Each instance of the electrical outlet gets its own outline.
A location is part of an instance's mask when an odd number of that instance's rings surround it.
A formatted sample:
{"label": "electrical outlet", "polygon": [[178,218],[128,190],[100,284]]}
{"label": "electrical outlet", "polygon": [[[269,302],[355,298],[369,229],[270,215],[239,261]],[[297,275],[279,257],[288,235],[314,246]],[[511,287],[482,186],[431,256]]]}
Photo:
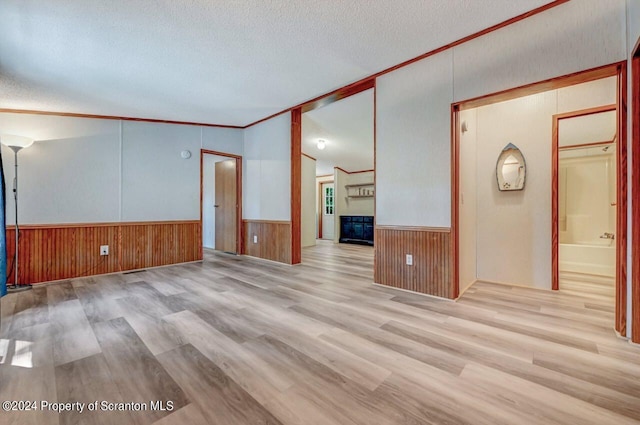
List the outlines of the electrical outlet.
{"label": "electrical outlet", "polygon": [[413,264],[413,256],[410,254],[406,254],[406,265],[412,266]]}
{"label": "electrical outlet", "polygon": [[103,256],[108,256],[109,254],[109,245],[101,245],[100,248],[100,255]]}
{"label": "electrical outlet", "polygon": [[253,243],[256,244],[258,243],[258,239],[257,235],[253,235]]}

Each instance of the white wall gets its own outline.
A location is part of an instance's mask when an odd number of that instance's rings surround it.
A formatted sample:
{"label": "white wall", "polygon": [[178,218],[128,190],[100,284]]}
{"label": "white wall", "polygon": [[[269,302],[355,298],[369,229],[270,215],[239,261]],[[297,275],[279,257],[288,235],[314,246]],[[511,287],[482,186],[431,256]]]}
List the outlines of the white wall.
{"label": "white wall", "polygon": [[215,206],[215,163],[230,159],[226,157],[209,154],[203,156],[203,179],[202,183],[203,193],[202,211],[203,241],[203,247],[215,249],[215,215],[216,211]]}
{"label": "white wall", "polygon": [[449,50],[380,77],[376,83],[377,130],[376,145],[376,170],[377,174],[376,201],[377,225],[432,226],[449,227],[451,222],[450,191],[451,184],[450,167],[450,108],[453,98],[452,76],[453,72],[452,51]]}
{"label": "white wall", "polygon": [[461,123],[465,123],[468,130],[460,134],[460,180],[459,243],[459,283],[461,293],[477,280],[477,260],[476,255],[477,233],[476,223],[477,217],[477,154],[476,150],[477,142],[477,109],[461,111],[459,118]]}
{"label": "white wall", "polygon": [[458,46],[454,47],[454,78],[455,100],[460,101],[503,90],[624,60],[626,56],[625,41],[625,0],[579,0],[566,3]]}
{"label": "white wall", "polygon": [[[339,215],[351,215],[374,216],[374,197],[356,198],[347,198],[343,210],[339,211]],[[369,172],[348,174],[346,178],[346,185],[369,183],[374,183],[374,171]],[[366,188],[371,190],[371,187]]]}
{"label": "white wall", "polygon": [[[120,126],[119,121],[113,121],[52,116],[2,113],[0,117],[0,132],[31,137],[37,140],[32,146],[19,152],[19,219],[22,224],[97,222],[119,221],[120,212]],[[14,206],[12,188],[14,172],[14,153],[8,148],[2,145],[2,156],[6,182],[7,212],[7,224],[14,223]]]}
{"label": "white wall", "polygon": [[[21,152],[19,158],[20,206],[19,217],[22,224],[86,223],[132,221],[196,220],[200,217],[199,182],[200,169],[199,152],[203,143],[207,149],[241,154],[243,130],[194,126],[42,115],[0,113],[0,132],[28,136],[38,140],[31,147]],[[7,191],[7,221],[10,225],[14,221],[12,193],[13,165],[13,151],[3,146],[2,151]],[[180,151],[189,149],[193,156],[187,160],[180,158]]]}
{"label": "white wall", "polygon": [[[122,133],[122,179],[124,183],[122,189],[122,221],[171,220],[196,220],[200,218],[199,203],[199,190],[200,174],[199,170],[200,128],[195,126],[163,124],[142,122],[124,121]],[[184,150],[189,150],[192,154],[191,158],[183,159],[180,154]]]}
{"label": "white wall", "polygon": [[237,155],[243,155],[243,148],[244,130],[239,129],[202,126],[201,129],[202,147],[203,149],[216,151],[222,153]]}
{"label": "white wall", "polygon": [[291,220],[290,203],[291,196],[290,181],[291,113],[284,113],[271,119],[244,130],[243,185],[243,218],[257,220]]}
{"label": "white wall", "polygon": [[301,241],[302,247],[312,246],[316,244],[316,217],[317,213],[316,204],[316,161],[302,154],[301,159],[301,224]]}

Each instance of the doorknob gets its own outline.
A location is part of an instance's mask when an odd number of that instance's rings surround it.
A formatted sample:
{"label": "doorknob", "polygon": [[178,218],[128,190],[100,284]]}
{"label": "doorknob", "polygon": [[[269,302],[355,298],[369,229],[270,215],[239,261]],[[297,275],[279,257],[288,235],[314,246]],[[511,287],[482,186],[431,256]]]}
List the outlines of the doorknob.
{"label": "doorknob", "polygon": [[220,206],[216,204],[215,203],[214,207],[217,208]]}

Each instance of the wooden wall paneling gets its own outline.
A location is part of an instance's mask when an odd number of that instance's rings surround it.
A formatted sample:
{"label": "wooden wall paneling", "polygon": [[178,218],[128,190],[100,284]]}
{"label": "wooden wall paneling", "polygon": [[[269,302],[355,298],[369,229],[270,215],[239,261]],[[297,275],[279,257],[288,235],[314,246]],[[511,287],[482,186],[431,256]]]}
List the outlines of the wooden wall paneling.
{"label": "wooden wall paneling", "polygon": [[626,63],[618,65],[617,98],[618,142],[617,147],[617,197],[616,238],[617,242],[616,257],[616,306],[615,310],[616,318],[615,329],[623,336],[627,336],[627,211],[627,178],[628,174],[627,163],[627,67]]}
{"label": "wooden wall paneling", "polygon": [[288,250],[290,252],[291,264],[299,264],[301,261],[301,203],[301,169],[302,165],[301,160],[302,148],[302,113],[301,108],[296,108],[291,111],[291,230],[291,245]]}
{"label": "wooden wall paneling", "polygon": [[[245,232],[244,237],[245,249],[246,255],[288,264],[291,264],[291,260],[292,254],[291,249],[292,229],[291,222],[285,221],[253,220],[244,220],[244,228]],[[253,244],[253,239],[254,235],[258,237],[258,242]]]}
{"label": "wooden wall paneling", "polygon": [[[175,222],[125,223],[100,223],[20,226],[20,254],[19,283],[38,283],[71,278],[117,272],[199,260],[202,259],[200,249],[201,232],[199,220]],[[12,268],[12,264],[15,247],[13,226],[7,229],[7,240],[8,270]],[[99,256],[99,245],[109,245],[110,251],[109,256]],[[13,272],[8,277],[8,282],[13,283]]]}
{"label": "wooden wall paneling", "polygon": [[632,246],[632,332],[631,338],[633,342],[640,343],[640,38],[636,44],[631,63],[632,73],[632,135]]}
{"label": "wooden wall paneling", "polygon": [[[377,226],[375,230],[375,282],[380,284],[398,288],[451,299],[455,298],[455,292],[452,285],[451,242],[451,234],[448,228],[409,227],[395,226]],[[413,266],[405,265],[405,257],[407,253],[413,255]]]}

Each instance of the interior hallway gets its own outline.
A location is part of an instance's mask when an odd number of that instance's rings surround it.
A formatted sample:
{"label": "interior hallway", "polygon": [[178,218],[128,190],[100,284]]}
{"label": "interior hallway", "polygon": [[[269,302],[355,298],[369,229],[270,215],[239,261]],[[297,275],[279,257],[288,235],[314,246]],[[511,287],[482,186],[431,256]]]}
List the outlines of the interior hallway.
{"label": "interior hallway", "polygon": [[0,400],[147,402],[151,400],[174,401],[174,411],[64,414],[37,411],[2,413],[2,424],[102,423],[177,424],[395,424],[399,423],[440,424],[628,424],[640,422],[640,366],[637,362],[638,349],[617,338],[612,330],[613,316],[607,295],[579,294],[572,285],[555,292],[476,282],[457,303],[372,285],[373,248],[364,246],[323,243],[303,251],[303,264],[294,267],[243,257],[207,252],[203,262],[132,273],[70,280],[2,298]]}

